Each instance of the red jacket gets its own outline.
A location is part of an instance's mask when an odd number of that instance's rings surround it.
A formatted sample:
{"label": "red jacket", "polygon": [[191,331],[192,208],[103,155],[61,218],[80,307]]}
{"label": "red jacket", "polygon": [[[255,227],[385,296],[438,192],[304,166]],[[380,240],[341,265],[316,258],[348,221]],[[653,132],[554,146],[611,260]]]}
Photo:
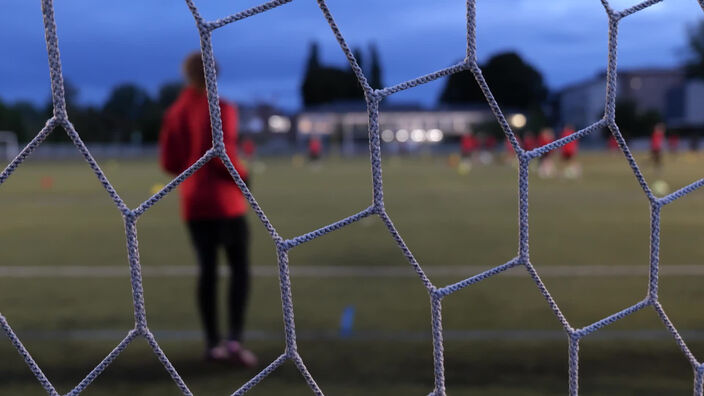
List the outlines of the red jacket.
{"label": "red jacket", "polygon": [[[205,92],[189,87],[183,90],[177,100],[166,112],[163,119],[159,143],[161,167],[170,174],[180,174],[201,157],[212,145],[211,129],[207,98]],[[182,217],[187,220],[229,218],[241,216],[246,212],[247,204],[241,192],[220,159],[214,158],[185,180],[180,187]],[[224,142],[227,153],[241,177],[247,179],[246,169],[237,160],[237,113],[235,107],[221,100],[220,105],[222,116]]]}

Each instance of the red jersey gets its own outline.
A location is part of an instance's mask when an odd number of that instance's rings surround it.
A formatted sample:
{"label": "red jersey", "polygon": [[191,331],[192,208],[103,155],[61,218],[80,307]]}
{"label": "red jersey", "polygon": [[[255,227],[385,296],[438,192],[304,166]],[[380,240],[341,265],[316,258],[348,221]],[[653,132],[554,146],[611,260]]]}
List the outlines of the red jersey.
{"label": "red jersey", "polygon": [[246,157],[253,157],[256,151],[256,146],[253,140],[249,138],[246,139],[242,141],[242,150]]}
{"label": "red jersey", "polygon": [[665,133],[663,129],[656,127],[653,132],[651,138],[651,150],[654,151],[662,151],[665,135]]}
{"label": "red jersey", "polygon": [[[512,155],[515,155],[515,151],[513,147],[513,146],[508,138],[506,138],[505,141],[505,146],[506,152]],[[519,145],[521,145],[521,141],[520,137],[516,136],[516,138],[518,142]]]}
{"label": "red jersey", "polygon": [[[205,92],[192,87],[186,87],[182,92],[174,104],[167,109],[163,119],[159,140],[160,162],[163,169],[172,174],[180,174],[201,157],[212,145],[211,129],[207,98]],[[203,166],[180,185],[181,205],[182,217],[186,220],[209,219],[236,217],[243,215],[247,207],[244,197],[220,159],[214,158]],[[247,171],[237,160],[237,115],[235,107],[221,100],[220,105],[225,148],[229,157],[242,178],[247,178]]]}
{"label": "red jersey", "polygon": [[466,155],[475,151],[478,145],[477,139],[473,135],[469,134],[465,134],[461,136],[460,147],[461,153]]}
{"label": "red jersey", "polygon": [[[578,140],[573,141],[568,143],[561,147],[561,151],[564,156],[570,157],[576,155],[578,150]],[[565,128],[562,132],[560,137],[563,138],[569,136],[575,132],[573,128]]]}
{"label": "red jersey", "polygon": [[673,152],[677,151],[679,147],[679,136],[675,134],[671,134],[668,138],[668,142],[669,150]]}
{"label": "red jersey", "polygon": [[526,134],[523,139],[524,146],[522,147],[527,151],[529,151],[537,147],[536,145],[536,141],[535,137],[531,134]]}
{"label": "red jersey", "polygon": [[483,140],[483,145],[485,149],[490,151],[494,149],[496,147],[497,141],[496,137],[495,137],[491,135],[487,137],[486,137],[484,141]]}
{"label": "red jersey", "polygon": [[617,141],[613,135],[609,135],[609,138],[607,143],[609,150],[618,150],[619,146]]}
{"label": "red jersey", "polygon": [[311,138],[309,142],[309,154],[316,156],[319,156],[322,150],[322,146],[320,140],[317,138]]}

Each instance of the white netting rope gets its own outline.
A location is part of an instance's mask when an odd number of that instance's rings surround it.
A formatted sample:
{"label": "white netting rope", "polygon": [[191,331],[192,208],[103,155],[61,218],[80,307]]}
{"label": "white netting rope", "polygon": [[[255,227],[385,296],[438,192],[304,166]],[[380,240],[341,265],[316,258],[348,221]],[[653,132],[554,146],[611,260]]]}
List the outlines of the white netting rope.
{"label": "white netting rope", "polygon": [[[202,18],[192,0],[185,1],[195,19],[201,43],[214,145],[195,163],[161,190],[134,209],[130,209],[111,185],[68,119],[52,0],[41,0],[49,64],[54,114],[39,133],[0,174],[0,186],[57,126],[63,127],[90,166],[124,218],[134,307],[135,327],[68,395],[78,395],[113,362],[120,353],[137,337],[144,337],[184,395],[193,394],[159,346],[147,324],[138,247],[136,222],[142,214],[203,165],[216,157],[223,161],[234,180],[274,241],[277,251],[286,345],[285,351],[262,371],[232,394],[243,395],[288,360],[292,360],[314,393],[324,395],[298,354],[289,271],[288,250],[371,215],[379,216],[428,291],[431,302],[431,315],[435,385],[431,395],[438,396],[445,395],[444,358],[441,310],[443,297],[514,267],[523,266],[536,284],[564,329],[569,343],[569,395],[578,395],[578,353],[580,339],[645,307],[653,308],[690,362],[694,372],[694,396],[704,396],[704,364],[696,359],[666,314],[658,298],[660,212],[662,207],[704,186],[704,178],[659,199],[652,193],[615,122],[617,38],[617,28],[621,19],[662,1],[648,0],[621,11],[615,11],[606,0],[601,0],[609,19],[609,33],[606,102],[604,117],[596,123],[573,134],[542,147],[527,151],[521,147],[492,94],[476,61],[476,0],[467,0],[467,46],[465,59],[458,64],[397,85],[381,89],[372,89],[334,20],[325,0],[316,0],[364,91],[369,117],[369,138],[373,191],[373,205],[356,214],[309,233],[290,239],[282,238],[268,219],[231,162],[225,151],[217,90],[211,35],[213,30],[293,1],[273,0],[222,19],[209,22]],[[379,126],[379,103],[387,96],[463,70],[471,70],[488,103],[519,159],[519,240],[518,255],[506,263],[451,285],[438,288],[430,281],[393,224],[384,207]],[[604,127],[608,127],[629,163],[651,206],[651,245],[649,286],[647,296],[636,304],[583,328],[572,328],[530,262],[528,228],[528,168],[530,161],[550,151]],[[59,394],[25,348],[4,317],[0,314],[0,326],[46,391],[53,396]],[[698,0],[703,10],[704,0]]]}

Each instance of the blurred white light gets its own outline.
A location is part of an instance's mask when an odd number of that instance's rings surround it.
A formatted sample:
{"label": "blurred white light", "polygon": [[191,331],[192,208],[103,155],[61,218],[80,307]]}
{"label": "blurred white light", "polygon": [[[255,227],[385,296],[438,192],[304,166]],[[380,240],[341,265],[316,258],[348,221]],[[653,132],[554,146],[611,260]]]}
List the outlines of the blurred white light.
{"label": "blurred white light", "polygon": [[399,142],[403,143],[409,140],[409,135],[408,131],[404,129],[401,129],[396,132],[396,140]]}
{"label": "blurred white light", "polygon": [[426,135],[426,139],[431,142],[441,142],[444,136],[443,132],[439,129],[431,129],[429,130],[428,130]]}
{"label": "blurred white light", "polygon": [[290,120],[286,117],[278,115],[273,115],[269,117],[268,122],[269,127],[273,132],[278,133],[282,133],[290,131],[291,124]]}
{"label": "blurred white light", "polygon": [[298,121],[298,129],[301,133],[308,134],[312,132],[312,128],[313,126],[312,122],[307,118],[303,118]]}
{"label": "blurred white light", "polygon": [[383,141],[388,143],[392,142],[394,138],[394,134],[392,130],[388,129],[382,131],[381,137]]}
{"label": "blurred white light", "polygon": [[511,125],[512,126],[516,128],[523,128],[526,124],[527,121],[526,116],[520,113],[515,113],[517,114],[513,114],[510,118],[509,121]]}
{"label": "blurred white light", "polygon": [[411,133],[411,140],[415,142],[423,142],[425,139],[425,131],[422,129],[414,129]]}

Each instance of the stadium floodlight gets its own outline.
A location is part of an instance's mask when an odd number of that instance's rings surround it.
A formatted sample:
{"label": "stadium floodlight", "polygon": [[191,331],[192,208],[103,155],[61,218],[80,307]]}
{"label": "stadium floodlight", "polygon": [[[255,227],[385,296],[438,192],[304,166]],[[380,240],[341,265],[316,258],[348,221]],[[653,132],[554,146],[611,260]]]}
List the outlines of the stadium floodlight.
{"label": "stadium floodlight", "polygon": [[426,138],[429,142],[437,143],[443,140],[444,135],[442,131],[442,130],[435,128],[427,131]]}
{"label": "stadium floodlight", "polygon": [[384,142],[388,143],[393,142],[394,138],[394,133],[393,131],[389,129],[384,129],[386,130],[382,131],[381,137]]}
{"label": "stadium floodlight", "polygon": [[521,113],[517,113],[510,116],[509,121],[512,127],[519,129],[524,127],[526,125],[527,121],[526,116]]}
{"label": "stadium floodlight", "polygon": [[405,129],[399,129],[396,133],[396,140],[399,142],[403,143],[408,141],[409,139],[409,132]]}
{"label": "stadium floodlight", "polygon": [[269,127],[273,132],[278,133],[285,133],[289,131],[291,126],[290,118],[284,116],[278,115],[273,115],[269,117],[268,122]]}
{"label": "stadium floodlight", "polygon": [[313,128],[313,124],[311,120],[307,118],[300,118],[298,122],[298,131],[301,133],[305,134],[309,134],[312,132]]}
{"label": "stadium floodlight", "polygon": [[425,135],[425,131],[422,129],[415,129],[411,131],[411,135],[410,136],[412,141],[418,143],[425,141],[426,136]]}
{"label": "stadium floodlight", "polygon": [[[155,194],[133,209],[129,208],[112,185],[69,120],[66,104],[63,76],[52,0],[41,0],[51,82],[53,114],[44,127],[0,173],[1,186],[13,173],[56,128],[64,129],[98,178],[103,187],[122,214],[125,226],[135,326],[115,348],[68,394],[75,396],[85,390],[136,338],[143,337],[182,393],[191,396],[192,392],[161,348],[147,321],[136,225],[138,218],[209,161],[219,158],[275,244],[284,324],[285,350],[265,368],[234,392],[234,396],[242,396],[290,359],[316,396],[324,395],[298,351],[289,263],[289,250],[370,216],[378,216],[429,294],[434,378],[433,396],[446,396],[442,309],[444,299],[461,290],[515,267],[522,267],[532,279],[563,328],[568,346],[568,387],[570,396],[577,396],[579,388],[579,348],[584,338],[642,309],[652,308],[689,362],[694,373],[694,396],[704,396],[704,362],[698,361],[668,317],[660,301],[659,290],[661,215],[662,208],[704,186],[703,178],[663,197],[657,197],[647,182],[616,123],[618,25],[622,19],[656,4],[661,0],[645,0],[622,11],[614,10],[607,0],[601,0],[609,20],[608,58],[605,114],[601,120],[573,134],[532,150],[522,149],[512,128],[522,128],[527,122],[524,114],[513,114],[507,122],[476,61],[476,0],[467,0],[467,43],[465,60],[453,66],[383,89],[373,89],[329,10],[326,0],[316,1],[344,53],[364,93],[369,117],[369,141],[373,199],[371,205],[350,216],[313,231],[288,239],[281,236],[264,212],[225,151],[211,33],[224,26],[288,3],[293,0],[270,0],[262,4],[217,20],[209,21],[201,16],[193,0],[185,0],[197,26],[201,46],[214,145],[199,159]],[[397,229],[385,208],[379,128],[379,104],[383,97],[465,70],[472,73],[518,159],[518,255],[504,263],[450,285],[438,286],[431,281]],[[633,305],[581,328],[572,327],[531,262],[529,232],[529,168],[533,160],[548,152],[603,128],[609,128],[650,204],[650,250],[648,292],[646,297]],[[4,316],[0,313],[0,330],[5,333],[45,390],[52,395],[60,395],[25,347]],[[297,128],[303,133],[326,133],[333,128],[325,122],[313,124],[310,118],[301,118]],[[460,119],[453,119],[454,132],[465,132],[469,126]],[[395,138],[401,143],[409,140],[409,130],[399,129]]]}

